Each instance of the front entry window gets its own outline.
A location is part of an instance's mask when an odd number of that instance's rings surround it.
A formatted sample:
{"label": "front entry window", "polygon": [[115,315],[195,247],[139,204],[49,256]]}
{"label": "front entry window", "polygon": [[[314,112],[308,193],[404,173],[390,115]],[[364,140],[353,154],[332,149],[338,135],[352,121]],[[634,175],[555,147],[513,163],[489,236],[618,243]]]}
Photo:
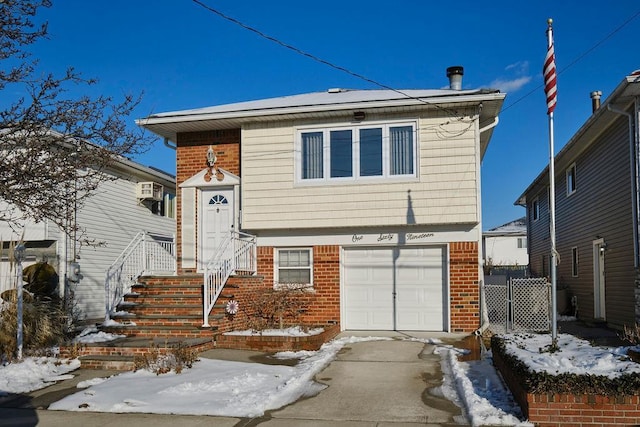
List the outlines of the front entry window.
{"label": "front entry window", "polygon": [[225,196],[223,195],[217,194],[219,195],[214,195],[210,200],[208,204],[211,205],[217,205],[224,204],[228,204],[228,202]]}

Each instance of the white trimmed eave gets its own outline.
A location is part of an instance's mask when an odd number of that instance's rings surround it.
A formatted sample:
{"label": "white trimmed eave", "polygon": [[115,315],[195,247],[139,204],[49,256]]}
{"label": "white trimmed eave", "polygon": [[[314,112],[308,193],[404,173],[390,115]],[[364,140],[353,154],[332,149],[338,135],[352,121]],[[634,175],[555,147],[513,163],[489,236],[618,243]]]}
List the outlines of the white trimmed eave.
{"label": "white trimmed eave", "polygon": [[[558,153],[554,159],[554,169],[556,177],[562,177],[567,167],[583,152],[593,144],[600,142],[599,136],[609,128],[620,115],[609,110],[609,105],[619,110],[627,110],[640,94],[640,76],[626,76],[621,83],[593,114],[587,120]],[[550,184],[548,175],[549,167],[548,164],[513,204],[526,207],[527,203],[527,197],[534,198]]]}
{"label": "white trimmed eave", "polygon": [[482,105],[480,125],[493,120],[501,108],[505,94],[497,92],[485,92],[480,93],[449,96],[427,99],[404,98],[400,99],[298,106],[203,113],[194,113],[177,112],[173,115],[153,116],[136,120],[136,124],[147,129],[165,139],[176,142],[177,133],[223,129],[242,128],[242,124],[270,121],[313,119],[328,119],[349,116],[355,111],[363,111],[378,114],[412,112],[426,109],[445,108],[454,110],[461,107]]}

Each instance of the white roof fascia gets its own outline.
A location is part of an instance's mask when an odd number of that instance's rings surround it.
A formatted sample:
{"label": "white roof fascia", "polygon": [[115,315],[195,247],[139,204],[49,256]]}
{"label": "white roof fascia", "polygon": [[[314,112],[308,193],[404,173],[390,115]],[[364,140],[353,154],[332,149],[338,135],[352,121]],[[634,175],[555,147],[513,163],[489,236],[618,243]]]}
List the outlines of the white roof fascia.
{"label": "white roof fascia", "polygon": [[486,100],[501,100],[505,97],[505,93],[480,93],[474,91],[465,95],[443,96],[432,98],[413,98],[407,97],[388,100],[365,101],[282,107],[269,107],[258,109],[237,110],[212,112],[207,108],[196,110],[189,110],[166,113],[136,120],[136,124],[143,126],[158,124],[227,119],[252,118],[274,115],[281,115],[307,113],[315,113],[331,111],[378,108],[415,105],[436,106],[443,104],[454,104],[468,102],[478,102]]}

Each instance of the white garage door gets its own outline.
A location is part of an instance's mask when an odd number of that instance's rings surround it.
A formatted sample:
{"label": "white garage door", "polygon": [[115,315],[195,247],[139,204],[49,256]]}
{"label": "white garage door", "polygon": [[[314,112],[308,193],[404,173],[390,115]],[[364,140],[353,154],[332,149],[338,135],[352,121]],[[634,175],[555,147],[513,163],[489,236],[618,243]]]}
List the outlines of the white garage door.
{"label": "white garage door", "polygon": [[[411,330],[442,331],[446,329],[445,278],[445,252],[443,247],[405,247],[401,248],[350,248],[344,250],[343,263],[344,287],[343,300],[345,329],[358,330]],[[394,305],[394,288],[396,296]]]}

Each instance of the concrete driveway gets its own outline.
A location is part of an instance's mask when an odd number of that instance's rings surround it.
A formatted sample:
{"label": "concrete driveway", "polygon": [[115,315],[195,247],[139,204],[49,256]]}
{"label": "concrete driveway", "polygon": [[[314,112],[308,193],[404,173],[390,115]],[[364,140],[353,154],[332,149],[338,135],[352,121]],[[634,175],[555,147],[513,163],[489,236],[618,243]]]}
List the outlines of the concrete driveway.
{"label": "concrete driveway", "polygon": [[[245,419],[229,417],[96,413],[51,411],[22,407],[0,409],[0,426],[33,426],[37,425],[54,427],[135,425],[142,427],[155,427],[167,425],[174,427],[208,426],[241,427],[259,426],[264,427],[371,427],[428,425],[439,426],[468,425],[459,408],[449,401],[430,392],[433,388],[442,384],[443,376],[440,366],[440,356],[432,353],[436,346],[406,339],[437,337],[448,343],[455,344],[462,336],[447,334],[381,332],[346,332],[340,336],[385,336],[393,339],[384,341],[365,341],[346,345],[332,362],[316,376],[316,381],[328,386],[316,396],[304,399],[255,419]],[[252,361],[261,360],[256,352],[223,351],[218,353],[215,349],[207,357],[233,358],[237,360]],[[34,397],[41,404],[34,407],[46,407],[45,399]]]}

